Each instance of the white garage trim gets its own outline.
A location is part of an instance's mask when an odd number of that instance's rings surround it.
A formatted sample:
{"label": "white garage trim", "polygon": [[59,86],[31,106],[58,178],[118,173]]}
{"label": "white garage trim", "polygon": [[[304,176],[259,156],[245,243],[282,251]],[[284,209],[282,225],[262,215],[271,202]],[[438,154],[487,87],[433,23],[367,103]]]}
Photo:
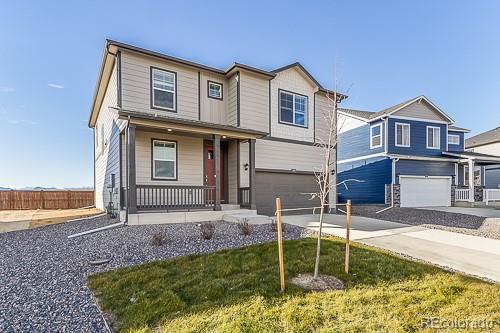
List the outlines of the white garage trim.
{"label": "white garage trim", "polygon": [[[401,207],[421,207],[444,206],[451,206],[451,194],[452,176],[424,176],[400,175],[400,203]],[[440,182],[439,180],[444,180]]]}

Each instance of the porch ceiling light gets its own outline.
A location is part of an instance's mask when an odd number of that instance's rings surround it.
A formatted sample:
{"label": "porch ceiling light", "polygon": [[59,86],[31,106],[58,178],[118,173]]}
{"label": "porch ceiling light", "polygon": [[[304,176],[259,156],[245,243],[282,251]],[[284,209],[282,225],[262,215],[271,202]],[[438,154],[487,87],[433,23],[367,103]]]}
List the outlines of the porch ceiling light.
{"label": "porch ceiling light", "polygon": [[225,139],[228,137],[224,135],[223,134],[222,138]]}
{"label": "porch ceiling light", "polygon": [[172,132],[173,130],[170,128],[167,129],[168,132]]}

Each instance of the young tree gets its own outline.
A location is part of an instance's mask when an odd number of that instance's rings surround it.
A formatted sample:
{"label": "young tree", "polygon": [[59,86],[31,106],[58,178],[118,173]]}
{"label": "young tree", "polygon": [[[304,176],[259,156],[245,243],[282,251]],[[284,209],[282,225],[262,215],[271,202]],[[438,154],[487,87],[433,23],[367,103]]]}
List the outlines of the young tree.
{"label": "young tree", "polygon": [[[337,88],[335,85],[335,90],[326,94],[328,105],[327,111],[322,115],[324,120],[323,129],[318,137],[315,145],[321,149],[322,159],[322,165],[315,173],[316,181],[318,185],[318,193],[311,193],[311,199],[318,199],[320,203],[319,228],[317,239],[317,244],[315,264],[313,276],[315,280],[319,274],[319,265],[321,245],[321,237],[324,217],[329,195],[332,190],[336,195],[336,160],[337,138],[338,125],[337,122],[337,107],[343,96],[336,92]],[[336,204],[335,198],[333,203]]]}

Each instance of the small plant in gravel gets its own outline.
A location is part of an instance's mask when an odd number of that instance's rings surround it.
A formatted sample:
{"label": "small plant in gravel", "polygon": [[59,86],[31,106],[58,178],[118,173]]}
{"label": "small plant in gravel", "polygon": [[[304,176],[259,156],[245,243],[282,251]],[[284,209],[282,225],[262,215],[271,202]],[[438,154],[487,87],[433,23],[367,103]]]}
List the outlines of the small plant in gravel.
{"label": "small plant in gravel", "polygon": [[[273,232],[277,232],[278,230],[277,226],[277,222],[275,218],[272,218],[271,221],[271,231]],[[282,223],[282,232],[285,232],[285,224]]]}
{"label": "small plant in gravel", "polygon": [[215,230],[215,226],[214,224],[210,222],[205,222],[207,223],[202,223],[200,226],[201,232],[203,239],[208,240],[212,239]]}
{"label": "small plant in gravel", "polygon": [[160,246],[166,243],[166,232],[164,229],[153,234],[152,238],[151,243],[153,246]]}
{"label": "small plant in gravel", "polygon": [[252,232],[252,227],[249,223],[247,218],[243,218],[243,221],[237,226],[239,226],[240,234],[246,236],[250,235]]}

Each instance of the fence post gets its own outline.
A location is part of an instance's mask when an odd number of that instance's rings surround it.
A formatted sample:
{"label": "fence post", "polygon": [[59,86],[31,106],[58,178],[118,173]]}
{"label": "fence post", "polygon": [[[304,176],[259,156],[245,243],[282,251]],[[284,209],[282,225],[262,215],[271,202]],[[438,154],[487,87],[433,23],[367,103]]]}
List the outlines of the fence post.
{"label": "fence post", "polygon": [[9,207],[10,209],[14,209],[14,197],[13,199],[14,194],[14,190],[11,190],[9,193]]}
{"label": "fence post", "polygon": [[345,273],[348,274],[349,268],[349,259],[350,251],[349,247],[350,239],[350,232],[351,212],[351,200],[347,200],[346,209],[346,239],[345,260]]}
{"label": "fence post", "polygon": [[280,284],[281,292],[285,292],[285,287],[284,264],[283,252],[282,235],[282,226],[281,209],[281,205],[280,198],[276,198],[276,210],[277,222],[278,242],[279,262],[280,280]]}
{"label": "fence post", "polygon": [[44,209],[44,191],[42,190],[40,190],[40,209]]}

